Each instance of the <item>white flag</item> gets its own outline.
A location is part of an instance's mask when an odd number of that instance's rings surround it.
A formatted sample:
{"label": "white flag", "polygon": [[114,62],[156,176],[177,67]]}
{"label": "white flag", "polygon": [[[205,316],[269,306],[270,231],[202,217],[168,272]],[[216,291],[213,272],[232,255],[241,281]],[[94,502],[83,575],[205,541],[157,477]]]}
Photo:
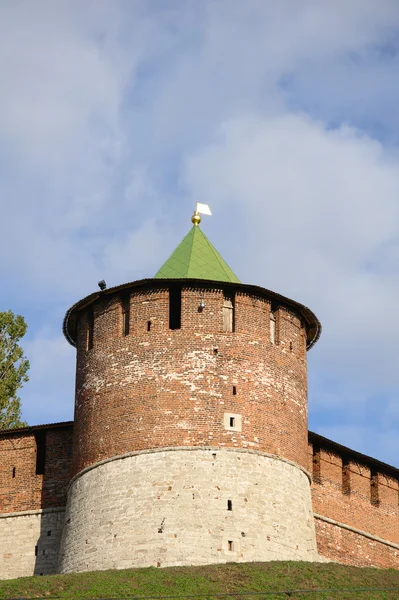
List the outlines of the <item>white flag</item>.
{"label": "white flag", "polygon": [[209,215],[211,216],[212,214],[210,209],[208,205],[206,204],[198,203],[197,201],[197,212],[201,213],[202,214]]}

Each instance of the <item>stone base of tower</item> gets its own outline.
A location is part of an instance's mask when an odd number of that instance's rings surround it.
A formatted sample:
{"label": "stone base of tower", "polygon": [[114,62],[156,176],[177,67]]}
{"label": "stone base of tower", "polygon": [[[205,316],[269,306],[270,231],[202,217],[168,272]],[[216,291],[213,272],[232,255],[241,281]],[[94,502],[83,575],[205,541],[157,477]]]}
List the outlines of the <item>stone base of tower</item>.
{"label": "stone base of tower", "polygon": [[48,575],[56,573],[58,564],[61,533],[64,520],[64,507],[39,510],[33,510],[2,514],[0,516],[0,579],[11,579],[36,575]]}
{"label": "stone base of tower", "polygon": [[69,492],[65,524],[60,553],[60,573],[153,566],[160,567],[235,562],[282,560],[318,561],[308,475],[297,466],[282,459],[254,451],[216,448],[168,448],[163,450],[134,453],[102,462],[81,472],[72,482]]}

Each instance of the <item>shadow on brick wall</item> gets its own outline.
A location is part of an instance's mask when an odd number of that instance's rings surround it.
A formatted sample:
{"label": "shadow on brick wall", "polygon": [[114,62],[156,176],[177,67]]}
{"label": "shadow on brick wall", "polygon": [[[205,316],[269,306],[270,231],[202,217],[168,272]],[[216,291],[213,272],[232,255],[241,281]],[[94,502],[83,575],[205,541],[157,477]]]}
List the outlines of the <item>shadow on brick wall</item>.
{"label": "shadow on brick wall", "polygon": [[68,484],[70,479],[72,452],[72,424],[67,424],[62,427],[43,429],[35,432],[36,450],[36,476],[42,478],[41,497],[41,516],[40,533],[35,548],[35,560],[34,575],[45,575],[57,573],[59,550],[64,518]]}

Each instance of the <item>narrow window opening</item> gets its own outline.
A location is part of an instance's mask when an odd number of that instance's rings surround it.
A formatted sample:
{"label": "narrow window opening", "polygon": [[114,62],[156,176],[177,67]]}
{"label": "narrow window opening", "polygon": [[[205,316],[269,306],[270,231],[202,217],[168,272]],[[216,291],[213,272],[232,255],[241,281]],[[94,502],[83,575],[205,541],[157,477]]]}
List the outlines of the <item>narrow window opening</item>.
{"label": "narrow window opening", "polygon": [[15,478],[16,474],[16,467],[14,466],[12,470],[12,478]]}
{"label": "narrow window opening", "polygon": [[213,453],[212,456],[215,460],[217,455],[216,454],[216,453]]}
{"label": "narrow window opening", "polygon": [[45,473],[46,449],[46,431],[40,431],[35,433],[36,449],[36,475]]}
{"label": "narrow window opening", "polygon": [[343,494],[348,495],[350,495],[351,491],[350,480],[350,464],[348,460],[347,459],[343,459],[342,468],[342,490]]}
{"label": "narrow window opening", "polygon": [[86,348],[87,352],[93,348],[93,344],[94,322],[94,316],[93,309],[91,306],[88,310],[87,315],[87,329]]}
{"label": "narrow window opening", "polygon": [[149,332],[151,329],[151,321],[147,321],[147,331]]}
{"label": "narrow window opening", "polygon": [[234,294],[225,294],[223,304],[223,332],[234,332]]}
{"label": "narrow window opening", "polygon": [[218,348],[214,348],[213,350],[213,354],[216,356],[218,353]]}
{"label": "narrow window opening", "polygon": [[48,530],[47,532],[47,536],[51,536],[51,530]]}
{"label": "narrow window opening", "polygon": [[276,342],[276,319],[274,311],[271,310],[270,315],[270,340],[272,344],[275,344]]}
{"label": "narrow window opening", "polygon": [[320,463],[321,461],[320,454],[320,450],[317,446],[313,446],[313,478],[315,483],[321,483],[321,467]]}
{"label": "narrow window opening", "polygon": [[224,413],[223,418],[223,425],[225,429],[225,430],[229,431],[233,430],[234,431],[241,432],[242,430],[242,415],[238,414],[230,413]]}
{"label": "narrow window opening", "polygon": [[232,540],[228,540],[227,545],[228,543],[228,549],[229,551],[233,551],[233,542]]}
{"label": "narrow window opening", "polygon": [[236,395],[237,394],[237,390],[236,386],[233,386],[233,395]]}
{"label": "narrow window opening", "polygon": [[371,471],[370,476],[370,486],[371,496],[370,501],[371,499],[371,504],[375,506],[379,506],[380,503],[379,498],[379,488],[378,473],[374,471]]}
{"label": "narrow window opening", "polygon": [[171,287],[169,291],[169,329],[174,330],[181,328],[181,309],[182,305],[181,292],[181,287]]}
{"label": "narrow window opening", "polygon": [[294,351],[293,350],[293,343],[291,340],[289,346],[290,352]]}
{"label": "narrow window opening", "polygon": [[232,511],[232,501],[233,500],[229,499],[227,501],[227,509],[228,511]]}
{"label": "narrow window opening", "polygon": [[38,554],[38,547],[36,544],[35,549],[35,556],[39,555]]}
{"label": "narrow window opening", "polygon": [[127,297],[123,297],[122,300],[122,335],[124,336],[128,336],[130,332],[130,298],[129,296]]}

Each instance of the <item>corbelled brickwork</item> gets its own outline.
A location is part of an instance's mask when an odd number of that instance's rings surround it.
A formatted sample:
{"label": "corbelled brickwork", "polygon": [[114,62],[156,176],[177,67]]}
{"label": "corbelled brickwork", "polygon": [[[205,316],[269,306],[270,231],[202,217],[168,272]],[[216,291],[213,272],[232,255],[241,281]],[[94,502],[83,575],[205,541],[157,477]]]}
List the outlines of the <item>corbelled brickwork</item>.
{"label": "corbelled brickwork", "polygon": [[70,572],[103,569],[154,566],[195,565],[212,563],[278,560],[318,560],[312,517],[308,476],[294,465],[253,451],[213,448],[205,449],[195,448],[177,449],[151,451],[107,462],[85,472],[71,484],[60,566],[61,572]]}

